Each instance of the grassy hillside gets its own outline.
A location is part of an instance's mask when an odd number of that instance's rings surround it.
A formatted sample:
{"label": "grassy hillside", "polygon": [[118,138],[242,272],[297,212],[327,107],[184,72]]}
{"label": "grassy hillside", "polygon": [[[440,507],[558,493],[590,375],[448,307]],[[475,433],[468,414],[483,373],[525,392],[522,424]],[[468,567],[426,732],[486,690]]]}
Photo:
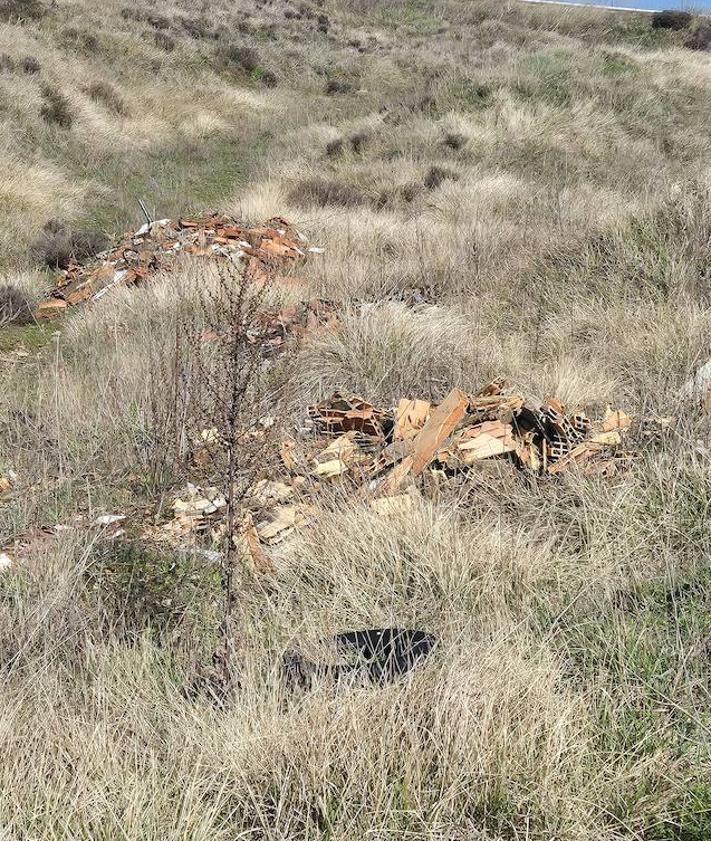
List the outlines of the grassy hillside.
{"label": "grassy hillside", "polygon": [[[169,403],[168,371],[176,329],[196,290],[212,288],[215,273],[198,262],[135,290],[119,290],[51,325],[0,323],[0,474],[19,477],[0,501],[0,546],[13,560],[0,577],[0,833],[6,839],[497,839],[707,839],[711,834],[709,421],[699,405],[682,397],[682,385],[711,355],[711,110],[711,53],[684,48],[688,32],[652,29],[648,16],[502,2],[337,0],[134,4],[0,0],[0,279],[32,304],[44,294],[61,250],[86,249],[141,223],[139,197],[160,217],[214,209],[254,223],[279,214],[326,251],[300,267],[308,294],[344,304],[338,327],[302,344],[267,373],[260,413],[278,415],[278,432],[304,438],[305,407],[338,388],[386,406],[407,395],[439,401],[456,385],[469,392],[502,374],[526,394],[551,395],[598,415],[609,403],[651,423],[630,438],[631,465],[610,478],[567,474],[554,481],[526,481],[506,463],[490,462],[466,481],[422,490],[407,517],[379,518],[360,495],[337,489],[322,501],[311,526],[269,552],[275,570],[264,577],[238,570],[241,682],[224,708],[195,688],[209,664],[219,618],[219,575],[207,557],[151,544],[85,527],[100,513],[128,514],[128,523],[162,520],[186,474],[153,470],[156,451],[175,442],[157,438],[155,420]],[[428,628],[441,639],[436,653],[404,682],[337,692],[325,685],[298,697],[283,697],[276,674],[285,649],[344,629],[382,625]],[[677,422],[658,432],[660,416]]]}

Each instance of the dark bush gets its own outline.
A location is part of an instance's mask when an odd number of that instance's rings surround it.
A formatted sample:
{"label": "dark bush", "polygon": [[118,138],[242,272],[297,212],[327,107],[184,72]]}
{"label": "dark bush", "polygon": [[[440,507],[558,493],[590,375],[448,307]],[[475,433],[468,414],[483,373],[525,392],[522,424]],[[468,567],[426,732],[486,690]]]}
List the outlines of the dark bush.
{"label": "dark bush", "polygon": [[402,204],[410,204],[425,191],[422,183],[415,182],[411,182],[400,186],[395,189],[390,188],[386,190],[381,191],[373,203],[374,210],[390,210],[395,209]]}
{"label": "dark bush", "polygon": [[287,19],[301,19],[303,15],[302,15],[301,11],[297,10],[287,7],[284,12],[284,17]]}
{"label": "dark bush", "polygon": [[67,46],[80,51],[92,53],[97,53],[100,49],[100,44],[98,38],[92,33],[71,27],[64,30],[62,34],[62,42]]}
{"label": "dark bush", "polygon": [[0,57],[0,73],[5,72],[12,73],[15,69],[15,62],[10,55],[1,52]]}
{"label": "dark bush", "polygon": [[319,31],[326,33],[329,31],[330,25],[330,21],[327,15],[323,14],[320,14],[317,19],[317,24]]}
{"label": "dark bush", "polygon": [[154,41],[157,46],[167,52],[171,52],[175,49],[176,43],[173,37],[166,33],[159,31],[154,34]]}
{"label": "dark bush", "polygon": [[194,39],[215,39],[218,33],[212,29],[208,20],[204,18],[196,18],[180,17],[179,22],[185,32]]}
{"label": "dark bush", "polygon": [[93,101],[101,103],[109,110],[118,115],[125,116],[128,112],[126,105],[119,91],[110,83],[106,81],[98,81],[93,83],[86,88],[86,92]]}
{"label": "dark bush", "polygon": [[330,157],[335,157],[343,153],[344,147],[344,142],[342,138],[337,138],[333,140],[328,142],[326,146],[326,154]]}
{"label": "dark bush", "polygon": [[290,202],[299,206],[314,207],[338,206],[343,207],[354,207],[366,204],[368,200],[367,196],[360,190],[348,184],[320,177],[312,177],[299,182],[290,193],[289,198]]}
{"label": "dark bush", "polygon": [[45,225],[42,231],[33,241],[30,247],[31,256],[38,262],[50,268],[67,268],[71,260],[71,250],[68,232],[64,224],[57,220],[49,220]]}
{"label": "dark bush", "polygon": [[33,320],[32,311],[32,303],[29,297],[21,290],[12,284],[8,283],[0,284],[0,326],[11,324],[25,324],[29,323]]}
{"label": "dark bush", "polygon": [[103,250],[107,244],[107,237],[99,231],[89,231],[71,232],[66,223],[60,220],[52,219],[46,223],[41,233],[35,239],[30,247],[31,254],[35,260],[53,269],[60,268],[67,268],[74,259],[80,260],[93,256]]}
{"label": "dark bush", "polygon": [[435,98],[428,94],[423,96],[412,110],[419,111],[426,114],[435,115],[439,112],[439,107]]}
{"label": "dark bush", "polygon": [[170,24],[170,19],[164,15],[156,14],[148,14],[145,19],[147,23],[155,29],[162,30],[169,28]]}
{"label": "dark bush", "polygon": [[259,55],[255,49],[250,47],[234,44],[227,44],[222,48],[221,53],[222,57],[227,63],[238,66],[249,73],[254,72],[260,65]]}
{"label": "dark bush", "polygon": [[703,23],[698,26],[684,41],[684,46],[689,49],[703,51],[708,49],[711,44],[711,24]]}
{"label": "dark bush", "polygon": [[325,92],[330,95],[335,94],[342,94],[351,93],[353,90],[353,85],[348,81],[341,79],[332,78],[327,81],[325,89]]}
{"label": "dark bush", "polygon": [[46,10],[42,3],[37,0],[0,0],[0,20],[9,21],[13,21],[36,20],[44,16]]}
{"label": "dark bush", "polygon": [[349,141],[352,151],[357,154],[361,153],[370,139],[370,135],[366,131],[361,131],[351,136]]}
{"label": "dark bush", "polygon": [[267,87],[272,88],[276,87],[278,84],[278,78],[275,73],[269,70],[264,70],[261,75],[260,81]]}
{"label": "dark bush", "polygon": [[654,13],[652,17],[652,27],[656,29],[668,29],[676,31],[682,30],[688,27],[691,23],[693,18],[692,14],[684,11],[672,10],[665,10]]}
{"label": "dark bush", "polygon": [[24,73],[30,75],[34,75],[39,73],[41,69],[41,66],[38,60],[32,56],[25,56],[21,62],[21,67]]}
{"label": "dark bush", "polygon": [[461,150],[467,144],[467,138],[461,134],[452,132],[446,134],[443,140],[445,146],[455,151]]}
{"label": "dark bush", "polygon": [[458,180],[458,175],[446,169],[436,166],[431,166],[424,178],[423,183],[426,188],[431,190],[437,188],[446,180]]}
{"label": "dark bush", "polygon": [[67,129],[71,127],[74,117],[71,111],[70,103],[62,93],[46,84],[42,88],[42,94],[45,100],[40,110],[41,115],[47,122]]}
{"label": "dark bush", "polygon": [[130,7],[123,7],[120,12],[121,17],[126,21],[132,20],[138,22],[144,21],[146,17],[146,13],[142,10],[134,6]]}
{"label": "dark bush", "polygon": [[400,190],[402,198],[405,203],[412,203],[422,191],[422,185],[416,182],[412,182],[402,186]]}

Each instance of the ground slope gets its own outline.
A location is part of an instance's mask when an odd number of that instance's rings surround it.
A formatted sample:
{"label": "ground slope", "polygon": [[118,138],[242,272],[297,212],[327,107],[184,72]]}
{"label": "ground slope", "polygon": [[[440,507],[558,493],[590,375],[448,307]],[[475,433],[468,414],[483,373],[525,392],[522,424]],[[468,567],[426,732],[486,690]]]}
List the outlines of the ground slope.
{"label": "ground slope", "polygon": [[[711,354],[708,307],[711,264],[710,54],[683,48],[687,33],[651,29],[649,17],[491,2],[187,4],[46,4],[0,0],[0,142],[4,163],[0,262],[5,279],[35,299],[52,280],[46,266],[90,233],[92,242],[140,225],[139,197],[159,216],[214,209],[254,223],[278,214],[295,223],[324,254],[302,266],[309,293],[344,305],[339,327],[301,346],[267,384],[289,432],[302,435],[305,407],[339,387],[385,405],[407,395],[440,401],[455,385],[470,391],[503,374],[527,394],[558,394],[570,407],[618,405],[637,418],[677,418],[671,430],[634,433],[632,466],[614,476],[527,483],[501,463],[453,490],[423,493],[406,518],[383,519],[354,497],[335,491],[312,526],[273,553],[274,570],[266,579],[239,573],[242,685],[226,710],[192,688],[214,645],[219,578],[208,560],[80,529],[40,530],[113,511],[160,519],[184,476],[152,471],[167,364],[185,296],[215,281],[209,269],[194,265],[139,290],[119,292],[57,324],[0,326],[0,476],[19,476],[0,508],[0,528],[14,561],[0,576],[0,827],[7,838],[514,838],[707,838],[710,830],[708,421],[700,406],[682,399],[682,385]],[[275,669],[286,647],[347,628],[390,624],[427,628],[440,637],[438,652],[406,682],[336,694],[328,687],[285,701],[276,684]]]}

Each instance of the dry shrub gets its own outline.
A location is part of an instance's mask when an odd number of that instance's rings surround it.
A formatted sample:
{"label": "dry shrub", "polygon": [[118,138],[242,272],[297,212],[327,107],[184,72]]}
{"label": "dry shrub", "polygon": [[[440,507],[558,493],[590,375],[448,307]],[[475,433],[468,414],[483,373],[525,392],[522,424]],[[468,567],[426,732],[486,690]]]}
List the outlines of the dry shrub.
{"label": "dry shrub", "polygon": [[93,83],[86,88],[87,93],[91,99],[104,105],[107,109],[120,116],[127,116],[128,109],[124,100],[117,88],[109,82],[104,80],[100,80]]}
{"label": "dry shrub", "polygon": [[35,75],[40,72],[41,68],[40,62],[34,56],[25,56],[21,62],[21,67],[24,73],[31,75]]}
{"label": "dry shrub", "polygon": [[38,0],[0,0],[0,20],[10,21],[11,22],[18,21],[37,20],[43,17],[46,12],[45,6]]}
{"label": "dry shrub", "polygon": [[327,81],[325,88],[325,92],[328,94],[345,94],[352,93],[354,89],[353,83],[345,79],[333,78]]}
{"label": "dry shrub", "polygon": [[162,30],[169,28],[171,23],[170,18],[164,15],[152,13],[149,13],[145,19],[147,23],[155,29]]}
{"label": "dry shrub", "polygon": [[127,21],[131,21],[132,20],[138,22],[145,20],[146,13],[136,5],[128,7],[123,7],[120,11],[121,18]]}
{"label": "dry shrub", "polygon": [[368,203],[368,197],[359,189],[347,183],[319,176],[314,176],[298,182],[291,190],[288,197],[290,204],[303,207],[326,207],[330,206],[345,207],[354,207]]}
{"label": "dry shrub", "polygon": [[354,133],[349,139],[349,143],[352,150],[355,154],[359,154],[363,152],[370,139],[370,134],[365,131]]}
{"label": "dry shrub", "polygon": [[335,138],[327,143],[326,148],[326,153],[328,157],[336,157],[342,154],[345,146],[343,138]]}
{"label": "dry shrub", "polygon": [[25,324],[32,321],[32,302],[28,295],[22,290],[10,283],[0,283],[0,327],[9,324]]}
{"label": "dry shrub", "polygon": [[432,166],[426,174],[423,182],[425,187],[429,190],[437,189],[445,180],[457,180],[459,176],[450,170],[437,166]]}
{"label": "dry shrub", "polygon": [[219,35],[219,31],[212,28],[209,19],[204,17],[196,18],[183,16],[177,20],[188,36],[194,39],[217,39]]}
{"label": "dry shrub", "polygon": [[70,103],[60,90],[45,83],[42,87],[42,94],[45,101],[40,110],[41,115],[47,123],[58,126],[65,129],[71,128],[74,120],[74,114]]}
{"label": "dry shrub", "polygon": [[79,260],[96,255],[106,247],[108,240],[105,234],[97,231],[72,231],[67,223],[56,219],[51,219],[44,225],[43,229],[30,246],[30,252],[35,260],[51,268],[66,268],[74,258]]}
{"label": "dry shrub", "polygon": [[707,51],[711,45],[711,24],[705,23],[700,23],[696,28],[684,41],[684,46],[689,49],[700,51]]}
{"label": "dry shrub", "polygon": [[75,49],[91,53],[98,53],[100,50],[100,44],[99,40],[94,33],[72,27],[65,29],[62,33],[62,43],[66,46]]}
{"label": "dry shrub", "polygon": [[464,148],[468,142],[466,137],[462,134],[455,132],[447,132],[443,138],[443,142],[446,147],[454,151],[458,151]]}
{"label": "dry shrub", "polygon": [[257,50],[252,47],[231,43],[221,47],[220,52],[221,56],[226,63],[240,67],[246,72],[251,73],[257,69],[260,65],[260,58]]}
{"label": "dry shrub", "polygon": [[260,73],[259,77],[259,81],[265,86],[269,88],[274,88],[278,86],[279,80],[278,76],[271,70],[265,69]]}
{"label": "dry shrub", "polygon": [[657,29],[670,29],[676,31],[682,30],[688,27],[694,19],[692,13],[681,11],[667,10],[655,13],[652,17],[652,28]]}
{"label": "dry shrub", "polygon": [[174,38],[164,32],[161,31],[154,34],[154,41],[157,46],[167,52],[171,52],[175,49],[176,43]]}

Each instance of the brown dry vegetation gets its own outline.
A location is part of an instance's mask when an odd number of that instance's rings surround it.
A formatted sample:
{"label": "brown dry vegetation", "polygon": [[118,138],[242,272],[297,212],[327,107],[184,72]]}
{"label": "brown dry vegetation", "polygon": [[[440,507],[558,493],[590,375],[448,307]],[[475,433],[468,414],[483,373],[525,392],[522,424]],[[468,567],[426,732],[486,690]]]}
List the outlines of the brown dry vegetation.
{"label": "brown dry vegetation", "polygon": [[[597,410],[611,401],[631,413],[680,417],[673,433],[632,442],[641,454],[629,471],[608,480],[574,477],[532,487],[498,466],[388,522],[337,492],[310,529],[273,553],[274,575],[240,574],[242,684],[226,709],[189,690],[213,648],[218,575],[205,558],[107,541],[97,532],[68,531],[49,538],[36,528],[106,512],[141,513],[170,503],[175,477],[149,479],[155,377],[172,339],[178,308],[211,277],[199,266],[136,291],[120,291],[71,317],[60,330],[16,323],[0,328],[0,473],[16,470],[24,490],[0,508],[1,542],[24,537],[12,569],[0,572],[0,835],[8,839],[562,839],[707,839],[711,833],[709,502],[709,421],[679,398],[680,386],[711,353],[710,54],[683,49],[685,33],[652,30],[647,17],[484,0],[258,3],[0,3],[0,152],[0,281],[36,297],[48,282],[31,247],[49,220],[60,219],[71,233],[115,233],[139,223],[138,197],[163,216],[212,206],[256,222],[276,213],[295,222],[326,253],[303,268],[314,295],[370,304],[347,309],[340,328],[301,348],[289,371],[273,375],[285,423],[300,421],[307,404],[340,386],[386,403],[407,394],[440,399],[453,385],[471,389],[502,373],[526,391]],[[284,650],[342,629],[389,624],[428,628],[442,640],[436,654],[402,683],[335,693],[326,686],[302,697],[282,698],[276,672]],[[436,303],[412,309],[396,298],[420,288]]]}

